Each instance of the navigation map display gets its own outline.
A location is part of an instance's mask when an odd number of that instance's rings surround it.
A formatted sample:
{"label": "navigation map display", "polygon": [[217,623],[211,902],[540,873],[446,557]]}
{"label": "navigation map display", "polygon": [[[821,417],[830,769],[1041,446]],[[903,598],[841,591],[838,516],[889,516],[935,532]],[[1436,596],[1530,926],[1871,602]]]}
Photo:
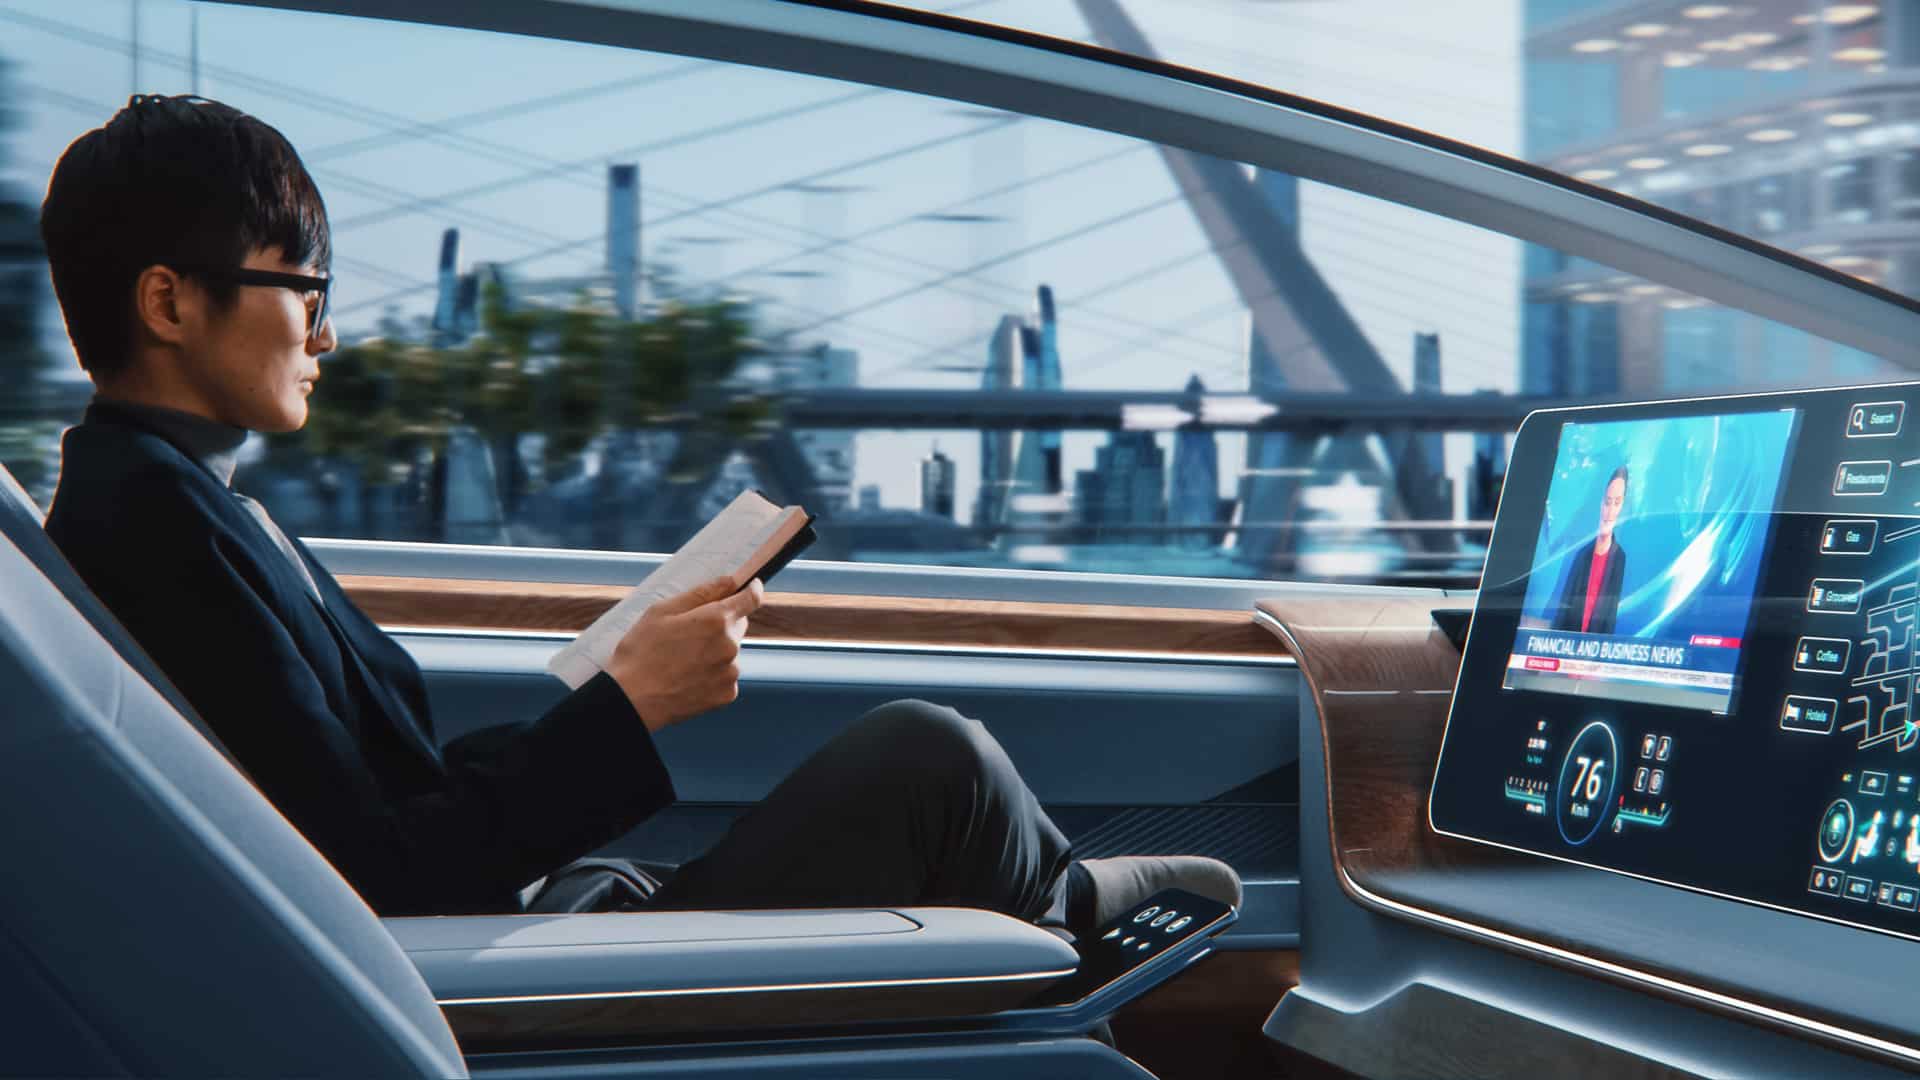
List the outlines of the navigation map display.
{"label": "navigation map display", "polygon": [[1562,426],[1504,687],[1726,711],[1733,697],[1734,680],[1795,416],[1792,410]]}
{"label": "navigation map display", "polygon": [[1432,787],[1428,821],[1439,833],[1920,941],[1920,542],[1920,422],[1908,423],[1920,383],[1547,411],[1532,415],[1517,436]]}

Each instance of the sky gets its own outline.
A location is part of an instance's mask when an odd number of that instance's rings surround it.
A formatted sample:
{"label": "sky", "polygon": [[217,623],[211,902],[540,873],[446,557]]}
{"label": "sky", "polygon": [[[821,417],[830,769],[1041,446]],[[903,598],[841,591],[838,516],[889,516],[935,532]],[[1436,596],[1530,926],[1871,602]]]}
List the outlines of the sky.
{"label": "sky", "polygon": [[[768,330],[857,350],[864,385],[975,387],[989,332],[1002,315],[1030,312],[1036,285],[1050,283],[1060,300],[1064,380],[1070,388],[1175,390],[1196,373],[1216,391],[1246,386],[1246,313],[1154,147],[1122,136],[859,85],[659,54],[529,38],[170,0],[0,0],[0,42],[26,122],[10,139],[0,179],[38,196],[61,149],[79,132],[105,121],[130,92],[197,92],[235,104],[280,128],[302,153],[327,199],[335,233],[337,326],[346,337],[368,332],[389,307],[408,317],[429,312],[441,230],[461,228],[461,262],[505,261],[526,278],[569,277],[603,268],[606,166],[635,161],[642,168],[642,260],[695,286],[753,298]],[[1508,153],[1519,149],[1517,0],[1295,0],[1131,0],[1127,8],[1162,57],[1369,112]],[[1514,388],[1518,353],[1519,244],[1500,235],[1324,185],[1302,185],[1303,245],[1390,367],[1406,381],[1416,331],[1441,334],[1447,391]],[[976,432],[861,434],[855,485],[878,484],[887,506],[918,505],[918,460],[936,443],[959,464],[958,503],[970,508],[978,468]],[[1090,36],[1071,0],[959,0],[936,6],[1065,38]],[[1100,435],[1068,435],[1066,469],[1090,468]],[[1222,436],[1222,466],[1241,460],[1243,438]],[[1455,470],[1465,462],[1466,435],[1447,447]],[[189,74],[197,9],[198,85]],[[1235,469],[1223,466],[1222,494],[1231,494]]]}

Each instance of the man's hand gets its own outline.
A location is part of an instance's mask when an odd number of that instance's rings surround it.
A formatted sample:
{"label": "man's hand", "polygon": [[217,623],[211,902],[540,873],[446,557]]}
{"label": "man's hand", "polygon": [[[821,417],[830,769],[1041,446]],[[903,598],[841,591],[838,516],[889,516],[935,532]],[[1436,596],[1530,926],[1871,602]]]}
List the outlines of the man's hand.
{"label": "man's hand", "polygon": [[650,732],[656,732],[672,724],[734,701],[738,694],[738,656],[750,615],[764,603],[764,588],[757,579],[736,593],[730,580],[724,578],[712,580],[685,593],[654,603],[616,646],[608,670],[627,695]]}

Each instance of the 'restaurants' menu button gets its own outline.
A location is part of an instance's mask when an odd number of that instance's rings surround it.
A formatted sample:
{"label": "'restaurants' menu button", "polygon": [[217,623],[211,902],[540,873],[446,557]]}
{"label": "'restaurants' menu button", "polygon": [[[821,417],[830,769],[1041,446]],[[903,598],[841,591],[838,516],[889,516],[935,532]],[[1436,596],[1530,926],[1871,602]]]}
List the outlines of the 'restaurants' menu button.
{"label": "'restaurants' menu button", "polygon": [[1839,464],[1834,477],[1833,494],[1840,496],[1867,496],[1884,494],[1888,487],[1893,463],[1889,460],[1871,461],[1847,461]]}
{"label": "'restaurants' menu button", "polygon": [[1845,431],[1846,437],[1857,438],[1891,437],[1898,434],[1903,422],[1905,401],[1881,401],[1854,404],[1849,410]]}

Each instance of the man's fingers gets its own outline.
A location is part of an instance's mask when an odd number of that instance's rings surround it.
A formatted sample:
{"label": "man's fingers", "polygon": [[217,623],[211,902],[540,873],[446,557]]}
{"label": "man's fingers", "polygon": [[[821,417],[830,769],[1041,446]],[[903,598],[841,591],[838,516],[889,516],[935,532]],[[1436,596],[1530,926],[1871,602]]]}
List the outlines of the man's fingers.
{"label": "man's fingers", "polygon": [[750,581],[746,587],[720,601],[721,608],[729,618],[743,617],[751,614],[763,605],[765,593],[763,584],[757,578]]}
{"label": "man's fingers", "polygon": [[731,579],[722,577],[702,583],[683,593],[656,602],[649,610],[665,615],[680,614],[727,597],[734,589]]}

